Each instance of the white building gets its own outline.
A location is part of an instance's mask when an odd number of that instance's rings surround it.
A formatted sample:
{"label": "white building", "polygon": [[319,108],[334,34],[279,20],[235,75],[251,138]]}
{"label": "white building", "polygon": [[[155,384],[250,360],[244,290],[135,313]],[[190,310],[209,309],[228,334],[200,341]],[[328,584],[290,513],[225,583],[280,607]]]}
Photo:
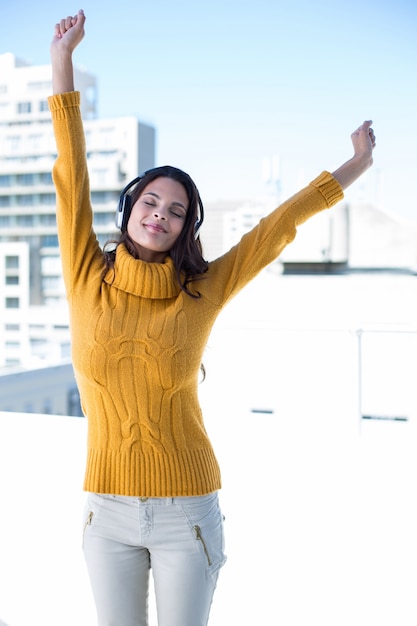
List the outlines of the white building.
{"label": "white building", "polygon": [[70,339],[67,307],[65,302],[58,306],[30,306],[29,301],[29,278],[30,274],[29,253],[29,244],[25,241],[0,242],[0,374],[3,368],[29,369],[58,363],[70,357]]}
{"label": "white building", "polygon": [[[0,56],[0,241],[28,241],[30,253],[30,304],[39,305],[55,303],[64,297],[57,241],[55,211],[55,196],[51,173],[56,156],[56,150],[47,98],[51,93],[51,66],[29,66],[11,54],[7,53]],[[100,240],[104,241],[114,233],[114,215],[121,188],[141,171],[154,165],[155,149],[155,129],[139,122],[136,118],[130,117],[101,120],[96,119],[96,78],[81,69],[75,69],[75,86],[81,93],[82,113],[84,118],[89,166],[91,178],[91,194],[95,212],[95,227]]]}
{"label": "white building", "polygon": [[[55,193],[51,173],[56,157],[56,150],[47,98],[52,92],[51,65],[31,66],[10,53],[0,54],[0,246],[2,250],[0,254],[0,312],[6,311],[7,315],[1,315],[0,328],[0,366],[26,363],[33,356],[46,359],[46,355],[65,353],[67,340],[62,338],[63,328],[67,322],[62,308],[66,305],[57,236],[55,209]],[[96,78],[84,70],[75,68],[75,86],[81,93],[81,106],[85,129],[92,202],[95,210],[94,227],[102,244],[115,233],[114,217],[121,188],[141,171],[154,166],[155,152],[155,129],[131,117],[108,119],[96,119]],[[61,336],[56,345],[52,335],[55,326]],[[22,330],[22,320],[26,320],[26,333],[18,335]],[[30,329],[32,317],[36,318],[31,334]]]}
{"label": "white building", "polygon": [[27,242],[15,242],[11,243],[0,243],[0,357],[0,368],[10,365],[17,365],[24,360],[24,355],[28,353],[29,343],[27,320],[29,285],[29,251]]}
{"label": "white building", "polygon": [[[417,273],[417,222],[413,222],[383,211],[367,203],[351,202],[345,200],[330,210],[321,212],[299,227],[295,240],[283,250],[275,266],[280,265],[282,270],[288,273],[322,273],[372,271],[385,269]],[[205,210],[205,221],[201,233],[204,252],[207,258],[211,260],[224,253],[233,245],[263,217],[277,206],[279,202],[269,199],[207,203]]]}

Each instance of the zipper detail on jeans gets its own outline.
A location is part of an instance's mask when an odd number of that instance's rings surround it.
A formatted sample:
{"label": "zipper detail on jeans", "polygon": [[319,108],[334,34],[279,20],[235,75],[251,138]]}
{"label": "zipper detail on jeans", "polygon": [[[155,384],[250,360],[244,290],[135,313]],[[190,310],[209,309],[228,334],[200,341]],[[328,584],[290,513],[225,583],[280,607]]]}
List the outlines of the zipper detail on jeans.
{"label": "zipper detail on jeans", "polygon": [[196,537],[197,540],[201,541],[202,546],[208,562],[209,567],[210,566],[212,565],[209,553],[206,544],[202,535],[200,526],[196,525],[195,524],[194,529]]}
{"label": "zipper detail on jeans", "polygon": [[87,528],[87,526],[91,525],[94,514],[94,512],[92,511],[90,511],[87,517],[87,519],[84,526],[83,537],[83,544],[84,542],[85,535]]}

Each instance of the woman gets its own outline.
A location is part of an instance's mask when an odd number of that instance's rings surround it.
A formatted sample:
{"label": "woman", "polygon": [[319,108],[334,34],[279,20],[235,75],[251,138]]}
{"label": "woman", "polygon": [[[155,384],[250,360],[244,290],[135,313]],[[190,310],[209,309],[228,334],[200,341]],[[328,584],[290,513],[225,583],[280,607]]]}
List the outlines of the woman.
{"label": "woman", "polygon": [[58,22],[51,47],[54,95],[49,98],[58,152],[53,174],[57,195],[59,240],[71,322],[73,362],[84,411],[88,421],[88,450],[84,488],[88,493],[83,544],[100,626],[147,626],[147,600],[150,568],[153,573],[159,626],[206,626],[220,568],[225,562],[223,547],[223,520],[217,496],[221,485],[219,468],[204,426],[198,399],[197,388],[202,357],[212,326],[225,304],[279,254],[295,238],[297,226],[319,211],[330,207],[343,198],[343,190],[371,166],[375,140],[370,121],[365,122],[351,135],[355,155],[332,174],[326,172],[270,214],[225,255],[209,264],[203,259],[199,236],[204,211],[197,189],[188,175],[173,167],[156,168],[135,179],[122,192],[117,217],[122,233],[113,250],[101,251],[93,230],[84,137],[79,107],[79,93],[74,91],[72,53],[84,36],[84,12]]}

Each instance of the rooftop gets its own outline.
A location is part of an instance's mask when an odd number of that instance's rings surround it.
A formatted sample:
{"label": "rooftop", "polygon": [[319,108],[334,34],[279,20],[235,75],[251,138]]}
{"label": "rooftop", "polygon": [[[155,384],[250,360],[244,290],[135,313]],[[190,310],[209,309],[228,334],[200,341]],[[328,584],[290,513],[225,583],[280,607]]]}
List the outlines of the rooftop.
{"label": "rooftop", "polygon": [[[252,284],[228,306],[210,340],[205,359],[207,377],[200,390],[206,424],[223,471],[222,507],[226,520],[226,563],[215,595],[210,626],[269,624],[300,626],[318,622],[321,626],[413,626],[417,623],[415,564],[417,560],[417,512],[414,502],[416,469],[417,413],[414,366],[417,349],[417,277],[400,275],[306,276],[281,277],[273,291],[267,273]],[[8,626],[87,626],[95,623],[95,614],[81,550],[84,495],[82,488],[87,420],[53,415],[0,413],[0,470],[3,505],[0,526],[0,619]]]}

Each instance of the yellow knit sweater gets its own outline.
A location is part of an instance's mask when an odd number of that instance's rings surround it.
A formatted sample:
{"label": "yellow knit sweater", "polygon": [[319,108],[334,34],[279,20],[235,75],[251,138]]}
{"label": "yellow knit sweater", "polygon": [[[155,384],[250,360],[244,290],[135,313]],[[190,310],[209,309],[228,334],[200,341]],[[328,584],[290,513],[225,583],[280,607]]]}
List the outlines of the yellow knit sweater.
{"label": "yellow knit sweater", "polygon": [[204,426],[197,391],[200,362],[213,324],[226,303],[267,265],[277,258],[285,246],[295,238],[297,226],[316,213],[333,205],[344,196],[340,184],[325,171],[309,185],[266,217],[229,252],[211,263],[204,279],[191,284],[202,296],[195,300],[179,289],[171,257],[167,257],[164,263],[149,263],[135,259],[119,245],[114,268],[102,280],[103,254],[93,230],[84,134],[79,107],[79,92],[70,92],[49,98],[58,153],[53,172],[57,195],[57,221],[64,277],[70,312],[73,363],[84,412],[88,420],[88,448],[84,489],[88,491],[136,496],[166,497],[200,495],[219,489],[221,484],[219,467]]}

